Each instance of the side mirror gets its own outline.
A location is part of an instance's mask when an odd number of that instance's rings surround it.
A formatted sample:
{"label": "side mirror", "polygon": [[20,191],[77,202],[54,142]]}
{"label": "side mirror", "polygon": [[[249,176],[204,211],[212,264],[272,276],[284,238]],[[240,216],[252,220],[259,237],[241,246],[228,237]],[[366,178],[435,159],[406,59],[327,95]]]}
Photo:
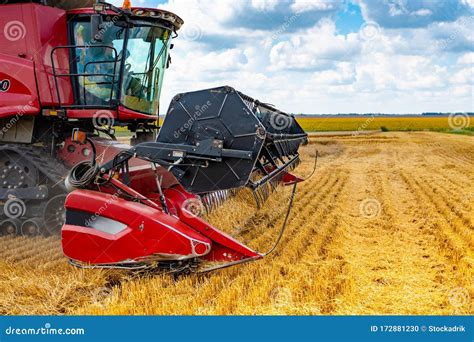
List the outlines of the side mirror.
{"label": "side mirror", "polygon": [[101,15],[99,14],[94,14],[92,15],[91,16],[91,40],[95,40],[97,42],[102,42],[103,40],[103,34],[102,30],[103,24],[103,19]]}

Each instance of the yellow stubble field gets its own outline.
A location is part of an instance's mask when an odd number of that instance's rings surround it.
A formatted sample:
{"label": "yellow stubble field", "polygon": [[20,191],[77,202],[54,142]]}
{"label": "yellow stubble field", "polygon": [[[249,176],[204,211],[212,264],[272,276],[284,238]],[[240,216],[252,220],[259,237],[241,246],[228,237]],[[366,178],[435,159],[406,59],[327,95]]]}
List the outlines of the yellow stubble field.
{"label": "yellow stubble field", "polygon": [[[264,260],[204,275],[193,275],[176,278],[167,275],[129,274],[117,271],[79,270],[69,265],[61,253],[60,242],[57,238],[0,238],[0,314],[77,314],[110,315],[121,314],[197,315],[288,314],[296,315],[401,314],[473,314],[474,222],[474,137],[427,132],[407,133],[388,132],[368,136],[322,137],[311,138],[311,144],[302,148],[303,162],[294,172],[305,176],[312,170],[312,158],[317,148],[320,155],[317,172],[310,180],[298,186],[297,194],[287,230],[276,252]],[[230,200],[207,219],[259,251],[267,250],[276,238],[286,209],[289,190],[281,188],[258,212],[247,196],[242,195]]]}

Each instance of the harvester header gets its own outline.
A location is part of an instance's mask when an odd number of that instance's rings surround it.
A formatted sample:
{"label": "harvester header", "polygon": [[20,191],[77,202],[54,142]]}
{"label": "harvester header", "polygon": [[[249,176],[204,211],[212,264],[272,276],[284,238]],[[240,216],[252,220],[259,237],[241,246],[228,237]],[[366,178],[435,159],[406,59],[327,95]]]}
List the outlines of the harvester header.
{"label": "harvester header", "polygon": [[[160,147],[160,158],[176,165],[171,170],[185,189],[193,193],[204,193],[247,186],[255,189],[281,174],[281,171],[294,168],[299,161],[297,152],[300,145],[307,143],[307,135],[292,116],[260,102],[230,87],[226,86],[177,95],[172,101],[162,128],[161,127],[156,144]],[[251,178],[258,171],[261,176]]]}
{"label": "harvester header", "polygon": [[[165,71],[170,67],[172,42],[184,21],[176,14],[158,9],[133,7],[127,0],[121,8],[102,1],[37,1],[4,1],[0,7],[0,20],[8,22],[9,30],[0,30],[0,44],[4,47],[0,53],[0,122],[10,128],[0,136],[0,199],[4,214],[0,218],[0,234],[45,235],[62,235],[63,252],[75,266],[86,267],[143,269],[153,268],[175,273],[214,269],[259,259],[263,256],[203,220],[202,213],[215,209],[241,188],[252,190],[259,208],[277,185],[292,185],[293,189],[285,220],[286,224],[299,178],[289,173],[300,161],[298,149],[309,140],[293,116],[228,86],[178,94],[171,102],[162,127],[157,124]],[[116,126],[128,129],[133,135],[129,145],[118,142],[115,136]]]}

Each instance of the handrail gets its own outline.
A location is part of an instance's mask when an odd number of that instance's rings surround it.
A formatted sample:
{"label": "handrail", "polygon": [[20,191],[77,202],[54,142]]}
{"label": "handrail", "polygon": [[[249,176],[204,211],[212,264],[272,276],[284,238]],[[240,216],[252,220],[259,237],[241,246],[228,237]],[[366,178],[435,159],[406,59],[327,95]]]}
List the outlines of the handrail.
{"label": "handrail", "polygon": [[[116,73],[117,69],[116,62],[117,64],[118,54],[115,48],[108,45],[63,45],[52,48],[50,55],[52,70],[55,83],[58,102],[58,106],[60,109],[67,108],[76,108],[79,106],[88,106],[86,98],[86,82],[83,82],[83,86],[84,104],[82,105],[75,104],[69,105],[64,105],[61,100],[61,95],[59,87],[58,78],[61,77],[68,77],[72,78],[77,77],[84,77],[84,81],[86,77],[110,77],[113,79],[108,83],[100,83],[103,84],[115,84]],[[114,60],[108,61],[104,61],[104,63],[114,63],[113,74],[97,73],[93,74],[85,73],[64,73],[58,74],[56,71],[56,66],[54,60],[54,55],[57,50],[63,49],[67,49],[68,51],[72,49],[89,49],[92,48],[102,48],[111,49],[114,54]],[[112,102],[113,98],[114,89],[115,88],[111,87],[110,92],[109,102]],[[99,62],[89,62],[84,66],[84,72],[88,64],[99,63]],[[69,70],[71,70],[72,66],[70,63]]]}

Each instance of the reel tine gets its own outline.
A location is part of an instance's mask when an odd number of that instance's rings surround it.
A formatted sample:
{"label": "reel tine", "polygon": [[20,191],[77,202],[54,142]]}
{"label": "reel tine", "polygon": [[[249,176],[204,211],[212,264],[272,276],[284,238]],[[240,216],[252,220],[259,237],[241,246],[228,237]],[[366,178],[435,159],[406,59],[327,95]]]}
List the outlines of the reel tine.
{"label": "reel tine", "polygon": [[206,195],[204,195],[201,197],[201,201],[206,211],[206,213],[210,213],[209,212],[207,204]]}
{"label": "reel tine", "polygon": [[268,198],[269,196],[268,193],[268,182],[264,184],[263,183],[261,190],[262,190],[261,192],[264,203]]}
{"label": "reel tine", "polygon": [[258,207],[259,209],[262,208],[264,200],[262,193],[262,191],[261,186],[259,189],[258,187],[256,194],[257,192],[258,200],[259,198]]}
{"label": "reel tine", "polygon": [[271,190],[274,191],[275,191],[277,186],[277,182],[276,181],[272,179],[273,180],[269,180],[271,181],[269,182],[271,186]]}
{"label": "reel tine", "polygon": [[287,143],[288,142],[284,141],[282,143],[283,146],[282,146],[284,153],[284,155],[288,155],[288,148]]}
{"label": "reel tine", "polygon": [[207,194],[203,196],[202,199],[203,204],[206,210],[206,213],[210,214],[212,210],[209,199],[209,194]]}
{"label": "reel tine", "polygon": [[258,207],[260,209],[262,207],[263,201],[262,191],[261,186],[256,189],[255,188],[255,193],[258,198],[257,208]]}
{"label": "reel tine", "polygon": [[216,209],[218,205],[217,201],[217,197],[216,193],[212,193],[212,202],[213,210]]}
{"label": "reel tine", "polygon": [[267,184],[265,183],[260,187],[259,192],[261,204],[262,208],[263,206],[263,205],[266,201],[268,197],[267,194]]}
{"label": "reel tine", "polygon": [[259,209],[261,208],[263,203],[269,198],[270,192],[270,188],[267,182],[264,184],[254,190],[254,196],[256,197],[257,201],[257,206]]}
{"label": "reel tine", "polygon": [[220,204],[218,205],[222,205],[225,202],[226,198],[225,192],[223,189],[221,192],[220,190],[219,196],[220,200]]}
{"label": "reel tine", "polygon": [[258,195],[257,191],[258,193],[258,191],[256,188],[253,192],[253,195],[258,209],[262,208],[261,207]]}
{"label": "reel tine", "polygon": [[270,197],[272,191],[271,187],[269,183],[266,183],[265,186],[265,197],[266,195],[265,201],[269,199],[268,198]]}
{"label": "reel tine", "polygon": [[237,195],[238,191],[236,190],[232,191],[224,190],[219,190],[214,192],[205,194],[201,198],[203,204],[208,214],[212,212],[213,210],[217,209],[221,206],[231,197]]}

